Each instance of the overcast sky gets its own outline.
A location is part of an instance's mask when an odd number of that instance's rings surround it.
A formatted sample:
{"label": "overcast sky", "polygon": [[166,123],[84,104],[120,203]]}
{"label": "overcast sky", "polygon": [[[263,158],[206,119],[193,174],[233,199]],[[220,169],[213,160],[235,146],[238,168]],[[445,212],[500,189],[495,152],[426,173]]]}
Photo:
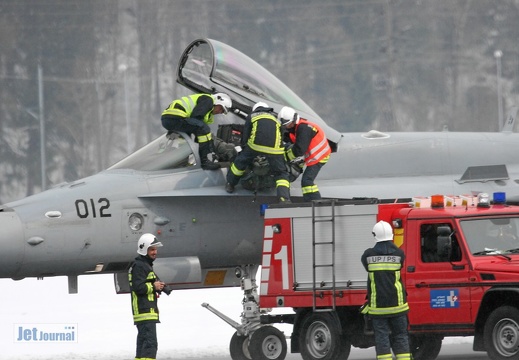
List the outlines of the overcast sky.
{"label": "overcast sky", "polygon": [[[129,294],[116,295],[113,285],[112,275],[79,276],[79,294],[69,295],[67,291],[67,281],[66,277],[47,278],[43,280],[27,279],[20,281],[5,279],[0,280],[1,293],[0,320],[0,342],[2,346],[0,359],[28,359],[41,360],[66,358],[71,360],[96,358],[105,359],[129,359],[134,358],[136,329],[133,324]],[[164,359],[169,357],[177,359],[194,356],[227,355],[229,342],[235,330],[201,305],[204,301],[240,323],[242,293],[238,287],[225,289],[193,290],[176,290],[169,296],[160,296],[159,303],[161,324],[158,325],[159,357]],[[17,341],[17,324],[50,324],[77,324],[77,342],[69,344],[59,343],[21,343]]]}

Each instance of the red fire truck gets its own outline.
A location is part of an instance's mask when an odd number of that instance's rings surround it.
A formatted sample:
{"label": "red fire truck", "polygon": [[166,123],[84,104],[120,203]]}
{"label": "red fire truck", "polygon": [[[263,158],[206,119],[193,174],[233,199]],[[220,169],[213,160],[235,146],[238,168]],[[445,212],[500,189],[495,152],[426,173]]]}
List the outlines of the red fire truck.
{"label": "red fire truck", "polygon": [[[410,202],[381,204],[370,201],[323,200],[305,204],[271,206],[265,211],[263,253],[258,295],[254,277],[244,280],[242,287],[245,291],[242,324],[234,324],[237,331],[231,340],[230,349],[233,360],[283,360],[288,349],[285,335],[271,324],[284,322],[294,324],[290,337],[291,353],[301,353],[304,360],[331,360],[348,358],[351,346],[362,348],[374,346],[374,338],[366,320],[359,310],[366,300],[367,273],[359,261],[364,250],[373,246],[372,227],[381,219],[393,225],[395,243],[404,250],[406,257],[402,274],[408,295],[411,350],[415,360],[431,360],[437,357],[444,338],[451,336],[474,336],[474,351],[486,351],[491,359],[519,359],[519,206],[508,206],[500,194],[492,201],[484,196],[463,196],[415,198]],[[274,308],[286,309],[286,313],[270,316],[267,311]],[[225,316],[203,304],[219,316]]]}

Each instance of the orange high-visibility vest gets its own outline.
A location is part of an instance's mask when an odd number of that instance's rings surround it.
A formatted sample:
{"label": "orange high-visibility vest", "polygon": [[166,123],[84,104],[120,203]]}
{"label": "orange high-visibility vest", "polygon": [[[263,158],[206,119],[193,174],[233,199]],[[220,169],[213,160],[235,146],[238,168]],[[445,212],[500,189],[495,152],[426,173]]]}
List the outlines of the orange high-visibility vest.
{"label": "orange high-visibility vest", "polygon": [[301,118],[296,125],[295,132],[290,134],[291,141],[295,144],[296,140],[295,133],[297,133],[297,127],[302,124],[306,124],[314,129],[316,133],[312,139],[309,146],[304,155],[305,161],[306,166],[311,166],[321,161],[327,157],[331,154],[331,149],[329,145],[328,140],[325,135],[324,131],[317,125],[306,120]]}

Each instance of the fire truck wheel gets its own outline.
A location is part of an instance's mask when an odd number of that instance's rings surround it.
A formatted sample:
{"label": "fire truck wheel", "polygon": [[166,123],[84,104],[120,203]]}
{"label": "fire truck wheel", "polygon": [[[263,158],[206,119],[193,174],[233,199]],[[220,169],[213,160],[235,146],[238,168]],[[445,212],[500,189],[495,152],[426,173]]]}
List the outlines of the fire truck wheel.
{"label": "fire truck wheel", "polygon": [[272,326],[263,326],[252,333],[248,349],[253,360],[284,360],[287,352],[287,344],[285,336],[280,330]]}
{"label": "fire truck wheel", "polygon": [[252,360],[248,349],[249,343],[249,336],[240,336],[236,331],[232,337],[230,343],[230,353],[232,360]]}
{"label": "fire truck wheel", "polygon": [[443,340],[441,336],[429,336],[425,335],[417,336],[412,335],[410,338],[410,348],[413,360],[432,360],[436,359],[440,352]]}
{"label": "fire truck wheel", "polygon": [[486,322],[484,329],[484,341],[486,350],[489,357],[494,360],[513,359],[519,359],[519,311],[517,308],[510,306],[501,306],[492,312]]}
{"label": "fire truck wheel", "polygon": [[302,320],[301,330],[301,334],[299,338],[299,347],[303,360],[333,360],[337,359],[346,360],[349,354],[350,346],[342,346],[340,331],[338,321],[329,313],[310,313]]}

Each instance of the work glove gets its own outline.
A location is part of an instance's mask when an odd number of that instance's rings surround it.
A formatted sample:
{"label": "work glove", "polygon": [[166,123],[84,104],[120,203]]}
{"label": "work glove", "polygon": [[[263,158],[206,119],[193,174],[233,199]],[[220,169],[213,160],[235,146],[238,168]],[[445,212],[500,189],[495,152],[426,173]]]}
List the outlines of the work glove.
{"label": "work glove", "polygon": [[304,158],[305,157],[301,156],[295,158],[289,162],[291,165],[295,165],[301,167],[299,168],[303,168],[305,163]]}

